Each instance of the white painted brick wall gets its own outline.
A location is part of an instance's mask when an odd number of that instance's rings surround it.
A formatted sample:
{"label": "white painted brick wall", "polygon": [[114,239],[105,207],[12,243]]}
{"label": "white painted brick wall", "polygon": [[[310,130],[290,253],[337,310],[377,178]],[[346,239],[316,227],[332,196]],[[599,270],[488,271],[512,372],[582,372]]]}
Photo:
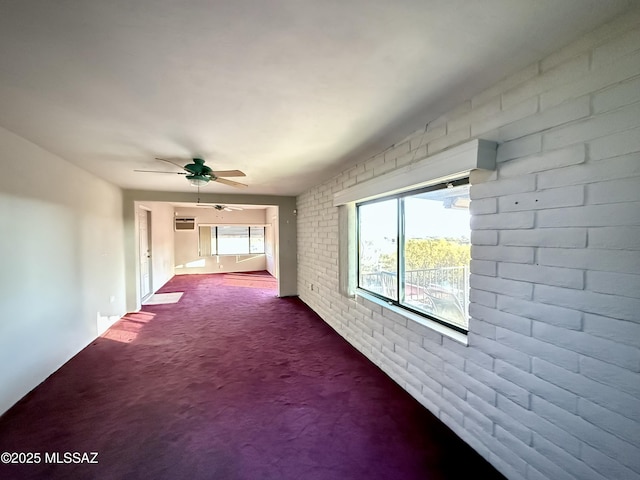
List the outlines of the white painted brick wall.
{"label": "white painted brick wall", "polygon": [[587,244],[587,236],[588,230],[585,228],[557,228],[515,230],[502,230],[499,232],[500,244],[506,246],[522,246],[545,247],[574,248],[584,248]]}
{"label": "white painted brick wall", "polygon": [[[298,197],[299,294],[323,319],[510,479],[638,479],[640,473],[640,7],[490,87],[374,157],[361,160],[341,174]],[[334,193],[470,139],[483,138],[499,142],[497,171],[489,175],[472,175],[472,214],[471,315],[467,346],[366,299],[342,297],[338,287],[338,214],[331,202]]]}
{"label": "white painted brick wall", "polygon": [[584,314],[584,331],[589,334],[598,337],[612,340],[617,343],[630,345],[640,349],[640,324],[636,322],[629,322],[617,319],[590,314]]}
{"label": "white painted brick wall", "polygon": [[522,263],[533,263],[535,252],[534,248],[528,247],[511,247],[489,246],[480,246],[472,245],[471,249],[472,253],[472,258],[480,260],[488,260],[509,262]]}
{"label": "white painted brick wall", "polygon": [[[536,252],[538,264],[544,265],[574,268],[581,268],[587,270],[605,271],[636,274],[640,271],[640,255],[635,250],[596,248],[589,244],[589,248],[583,249],[555,248],[538,248]],[[625,232],[630,232],[623,227],[616,229],[607,229],[614,234],[613,241],[625,245],[638,240],[622,236]]]}
{"label": "white painted brick wall", "polygon": [[569,288],[580,289],[584,289],[584,274],[582,270],[565,268],[547,267],[536,265],[526,265],[504,262],[500,262],[498,266],[498,275],[503,278],[517,280],[534,283],[540,283]]}
{"label": "white painted brick wall", "polygon": [[471,219],[471,230],[497,229],[514,228],[530,229],[534,227],[534,221],[535,217],[532,212],[521,212],[517,213],[507,213],[487,215],[473,215]]}
{"label": "white painted brick wall", "polygon": [[471,242],[475,245],[498,245],[498,230],[476,230],[471,232]]}
{"label": "white painted brick wall", "polygon": [[608,65],[593,65],[589,73],[581,78],[569,83],[552,89],[540,95],[540,105],[543,110],[550,108],[563,102],[590,93],[594,94],[609,87],[634,77],[640,74],[640,52],[636,52],[627,56],[620,58]]}

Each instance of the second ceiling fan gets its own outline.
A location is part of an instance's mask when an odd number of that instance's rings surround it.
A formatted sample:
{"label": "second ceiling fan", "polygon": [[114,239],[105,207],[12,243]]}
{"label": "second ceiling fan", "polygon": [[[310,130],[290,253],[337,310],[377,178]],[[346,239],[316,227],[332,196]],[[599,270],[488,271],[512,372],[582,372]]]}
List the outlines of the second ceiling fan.
{"label": "second ceiling fan", "polygon": [[243,188],[249,186],[223,177],[241,177],[246,176],[242,171],[236,170],[215,171],[206,165],[204,160],[200,158],[193,158],[191,163],[184,165],[179,164],[180,159],[170,159],[156,158],[156,159],[173,165],[185,171],[181,172],[158,171],[146,170],[135,170],[136,172],[153,173],[176,174],[185,176],[192,186],[201,187],[207,185],[210,181],[214,181],[234,187]]}
{"label": "second ceiling fan", "polygon": [[242,207],[227,205],[213,204],[197,203],[196,205],[199,207],[204,207],[213,208],[218,211],[229,211],[227,212],[236,211],[240,211],[244,209]]}

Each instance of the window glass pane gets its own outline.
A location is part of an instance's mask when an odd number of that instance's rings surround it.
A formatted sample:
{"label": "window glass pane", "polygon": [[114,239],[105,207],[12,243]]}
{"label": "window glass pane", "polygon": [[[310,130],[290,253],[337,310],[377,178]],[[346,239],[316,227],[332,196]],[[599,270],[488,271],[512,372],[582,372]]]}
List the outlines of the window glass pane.
{"label": "window glass pane", "polygon": [[222,226],[217,227],[218,233],[218,254],[247,254],[249,251],[249,227]]}
{"label": "window glass pane", "polygon": [[397,232],[398,228],[397,215],[397,198],[358,206],[359,236],[359,287],[384,296],[394,300],[398,300],[397,283]]}
{"label": "window glass pane", "polygon": [[250,227],[250,253],[265,253],[265,227]]}
{"label": "window glass pane", "polygon": [[405,225],[404,254],[404,304],[423,312],[466,329],[468,325],[470,243],[469,184],[408,196],[404,199]]}

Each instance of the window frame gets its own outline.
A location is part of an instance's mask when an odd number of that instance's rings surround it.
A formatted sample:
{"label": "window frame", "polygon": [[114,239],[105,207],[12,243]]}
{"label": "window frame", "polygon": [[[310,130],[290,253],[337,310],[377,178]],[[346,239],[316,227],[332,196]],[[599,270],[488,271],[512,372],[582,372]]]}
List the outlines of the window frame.
{"label": "window frame", "polygon": [[[249,226],[248,229],[249,255],[259,255],[266,254],[266,226]],[[261,239],[262,237],[262,252],[251,252],[252,245],[251,240],[252,236],[250,231],[255,228],[260,228],[262,231]],[[259,235],[255,235],[254,238],[259,237]]]}
{"label": "window frame", "polygon": [[[463,185],[470,185],[470,179],[468,175],[463,177],[418,188],[355,203],[356,241],[356,288],[392,306],[430,320],[465,335],[468,334],[469,329],[460,326],[411,307],[404,302],[405,288],[403,280],[405,272],[404,251],[405,231],[405,212],[403,198],[448,188],[450,186],[455,187]],[[396,200],[397,216],[396,229],[397,233],[396,252],[397,272],[396,279],[398,301],[367,289],[360,285],[360,266],[361,244],[360,219],[360,207],[392,199]],[[471,319],[467,311],[467,322]]]}

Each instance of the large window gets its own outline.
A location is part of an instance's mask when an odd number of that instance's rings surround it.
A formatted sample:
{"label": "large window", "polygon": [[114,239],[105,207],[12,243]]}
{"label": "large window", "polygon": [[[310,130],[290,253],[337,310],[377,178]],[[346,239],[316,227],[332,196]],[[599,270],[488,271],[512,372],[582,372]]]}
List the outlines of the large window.
{"label": "large window", "polygon": [[265,227],[233,226],[199,226],[199,246],[200,256],[223,255],[238,255],[261,254],[265,253]]}
{"label": "large window", "polygon": [[453,182],[358,204],[357,209],[358,235],[358,287],[367,291],[391,303],[447,325],[459,331],[466,331],[468,327],[470,244],[469,186],[467,178]]}

